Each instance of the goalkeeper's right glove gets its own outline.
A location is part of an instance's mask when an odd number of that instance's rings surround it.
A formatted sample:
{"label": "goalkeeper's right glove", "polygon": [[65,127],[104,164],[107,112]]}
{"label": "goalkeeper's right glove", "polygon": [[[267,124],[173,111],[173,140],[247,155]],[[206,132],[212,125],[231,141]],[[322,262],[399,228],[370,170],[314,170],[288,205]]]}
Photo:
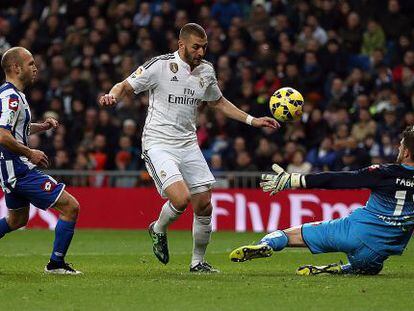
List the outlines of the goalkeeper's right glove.
{"label": "goalkeeper's right glove", "polygon": [[273,195],[283,190],[291,188],[306,188],[305,180],[304,176],[300,174],[296,173],[290,174],[286,172],[277,164],[273,164],[272,169],[277,173],[276,175],[272,174],[262,174],[261,178],[263,182],[260,182],[260,186],[264,192],[271,192],[270,195]]}

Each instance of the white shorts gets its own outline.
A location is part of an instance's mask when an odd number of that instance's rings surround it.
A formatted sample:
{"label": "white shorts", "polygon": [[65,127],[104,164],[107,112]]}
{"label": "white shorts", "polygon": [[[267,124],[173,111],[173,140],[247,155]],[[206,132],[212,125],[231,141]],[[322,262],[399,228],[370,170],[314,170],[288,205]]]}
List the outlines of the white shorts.
{"label": "white shorts", "polygon": [[154,181],[158,191],[162,197],[166,197],[164,192],[166,188],[176,181],[184,180],[192,194],[208,191],[215,180],[199,147],[197,145],[186,148],[180,149],[173,149],[163,148],[159,149],[155,147],[143,152],[142,156],[145,162],[147,170]]}

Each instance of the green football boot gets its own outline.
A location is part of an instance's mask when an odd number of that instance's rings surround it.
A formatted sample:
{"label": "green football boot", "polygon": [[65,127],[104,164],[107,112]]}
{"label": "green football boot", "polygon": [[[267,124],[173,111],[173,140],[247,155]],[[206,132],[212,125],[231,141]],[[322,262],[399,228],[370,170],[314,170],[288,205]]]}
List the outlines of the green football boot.
{"label": "green football boot", "polygon": [[155,221],[150,224],[150,225],[148,229],[149,234],[152,240],[153,246],[153,250],[154,254],[161,263],[166,264],[169,262],[169,252],[168,247],[167,234],[165,233],[156,233],[153,228],[154,228]]}
{"label": "green football boot", "polygon": [[242,262],[253,259],[260,258],[264,258],[272,256],[273,252],[272,248],[269,245],[265,244],[260,244],[256,245],[248,245],[240,247],[232,251],[229,256],[230,260],[234,262]]}

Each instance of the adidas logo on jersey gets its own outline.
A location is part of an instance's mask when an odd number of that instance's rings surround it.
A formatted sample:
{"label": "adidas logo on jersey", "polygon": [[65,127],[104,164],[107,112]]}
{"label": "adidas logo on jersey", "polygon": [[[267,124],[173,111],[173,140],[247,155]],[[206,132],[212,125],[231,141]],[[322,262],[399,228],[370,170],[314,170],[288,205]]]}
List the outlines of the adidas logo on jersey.
{"label": "adidas logo on jersey", "polygon": [[173,77],[170,81],[178,82],[178,78],[175,76],[173,76]]}

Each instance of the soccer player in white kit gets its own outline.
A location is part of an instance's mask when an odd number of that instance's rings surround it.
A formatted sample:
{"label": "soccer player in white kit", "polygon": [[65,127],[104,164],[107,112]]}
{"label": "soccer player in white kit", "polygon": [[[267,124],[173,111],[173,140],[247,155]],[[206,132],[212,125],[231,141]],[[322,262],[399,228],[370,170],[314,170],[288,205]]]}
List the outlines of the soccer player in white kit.
{"label": "soccer player in white kit", "polygon": [[149,108],[142,135],[143,157],[147,168],[161,196],[168,199],[162,207],[158,220],[150,224],[149,231],[153,244],[154,255],[163,263],[168,264],[169,256],[166,231],[169,225],[179,218],[191,201],[194,210],[193,231],[193,250],[190,272],[219,272],[203,259],[211,236],[211,186],[215,181],[197,143],[196,126],[197,108],[204,101],[228,117],[256,127],[268,127],[277,129],[279,125],[276,120],[268,117],[254,118],[236,107],[223,96],[218,86],[213,65],[203,60],[207,46],[207,35],[202,27],[194,23],[190,23],[183,26],[180,31],[178,44],[179,48],[175,53],[155,57],[141,66],[125,80],[115,85],[108,94],[103,95],[99,100],[100,106],[112,106],[119,102],[125,95],[149,90]]}

